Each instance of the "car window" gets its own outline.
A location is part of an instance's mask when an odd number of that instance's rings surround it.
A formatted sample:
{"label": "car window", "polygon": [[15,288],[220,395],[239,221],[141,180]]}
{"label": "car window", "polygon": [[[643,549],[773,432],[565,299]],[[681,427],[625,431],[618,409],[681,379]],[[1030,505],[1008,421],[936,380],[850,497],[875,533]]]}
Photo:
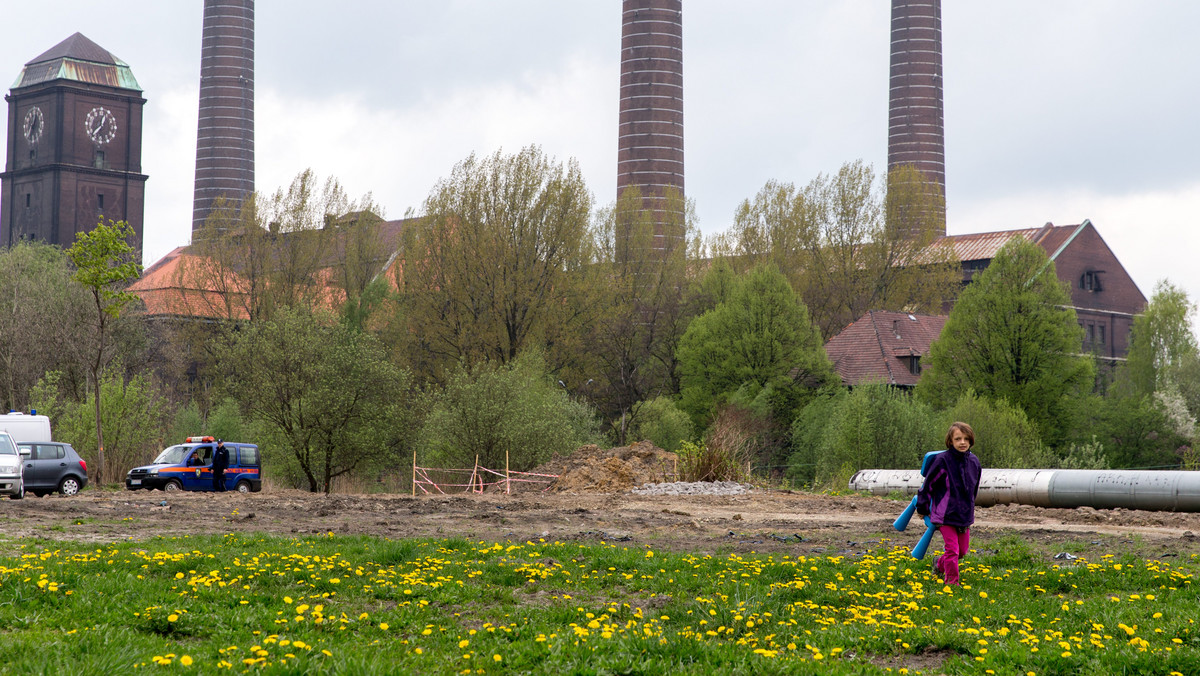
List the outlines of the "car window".
{"label": "car window", "polygon": [[6,433],[0,432],[0,455],[18,455],[18,450],[10,435]]}
{"label": "car window", "polygon": [[189,450],[187,446],[177,445],[168,448],[161,452],[158,457],[154,460],[154,464],[177,464],[182,463]]}
{"label": "car window", "polygon": [[239,453],[240,457],[239,464],[243,466],[253,466],[258,465],[258,448],[254,446],[243,445],[239,447]]}
{"label": "car window", "polygon": [[33,459],[42,460],[51,460],[60,459],[65,456],[64,450],[59,445],[37,444],[33,455]]}

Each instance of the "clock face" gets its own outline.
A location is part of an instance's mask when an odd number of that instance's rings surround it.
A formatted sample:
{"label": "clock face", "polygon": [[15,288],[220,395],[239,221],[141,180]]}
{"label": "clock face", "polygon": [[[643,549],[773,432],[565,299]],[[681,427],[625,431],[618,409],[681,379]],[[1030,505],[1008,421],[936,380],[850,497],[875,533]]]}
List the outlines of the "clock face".
{"label": "clock face", "polygon": [[34,106],[26,113],[23,123],[23,134],[30,144],[35,144],[40,138],[44,129],[44,116],[39,107]]}
{"label": "clock face", "polygon": [[115,137],[117,130],[116,118],[111,111],[103,107],[93,107],[85,118],[84,127],[87,134],[96,144],[105,144],[109,142]]}

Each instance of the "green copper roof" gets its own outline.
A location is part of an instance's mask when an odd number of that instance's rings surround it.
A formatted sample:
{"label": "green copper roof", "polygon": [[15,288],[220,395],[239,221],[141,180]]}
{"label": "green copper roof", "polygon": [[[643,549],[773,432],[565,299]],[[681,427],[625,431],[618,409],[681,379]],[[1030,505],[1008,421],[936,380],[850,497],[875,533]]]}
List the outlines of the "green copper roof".
{"label": "green copper roof", "polygon": [[128,65],[80,33],[76,33],[27,63],[10,89],[25,87],[55,80],[63,79],[133,90],[142,91]]}

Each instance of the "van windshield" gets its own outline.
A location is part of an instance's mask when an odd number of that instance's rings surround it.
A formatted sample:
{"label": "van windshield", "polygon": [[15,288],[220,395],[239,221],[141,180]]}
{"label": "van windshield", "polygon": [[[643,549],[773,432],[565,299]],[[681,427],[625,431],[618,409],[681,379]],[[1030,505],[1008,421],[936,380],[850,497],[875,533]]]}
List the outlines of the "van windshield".
{"label": "van windshield", "polygon": [[184,460],[190,448],[183,445],[177,445],[169,447],[163,451],[155,459],[153,464],[181,464]]}
{"label": "van windshield", "polygon": [[16,446],[13,442],[11,436],[5,433],[0,432],[0,455],[18,455],[18,451]]}

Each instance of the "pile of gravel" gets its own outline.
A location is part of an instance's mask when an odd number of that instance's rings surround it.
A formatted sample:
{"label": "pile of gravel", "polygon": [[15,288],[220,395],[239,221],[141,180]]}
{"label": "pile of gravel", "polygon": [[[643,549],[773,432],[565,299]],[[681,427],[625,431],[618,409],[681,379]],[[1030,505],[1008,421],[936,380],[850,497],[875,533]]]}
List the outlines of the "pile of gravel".
{"label": "pile of gravel", "polygon": [[735,482],[676,482],[672,483],[646,483],[638,487],[633,488],[631,492],[635,494],[650,495],[735,495],[752,492],[753,487],[749,485]]}

